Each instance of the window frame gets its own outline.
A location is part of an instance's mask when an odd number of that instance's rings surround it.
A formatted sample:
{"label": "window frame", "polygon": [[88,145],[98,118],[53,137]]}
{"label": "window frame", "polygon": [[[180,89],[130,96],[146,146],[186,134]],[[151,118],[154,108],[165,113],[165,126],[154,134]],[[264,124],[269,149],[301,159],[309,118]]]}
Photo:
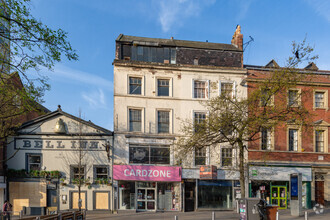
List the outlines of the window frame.
{"label": "window frame", "polygon": [[193,114],[193,118],[194,132],[196,132],[196,125],[197,127],[196,120],[196,114],[204,114],[205,116],[204,122],[205,121],[208,115],[208,112],[206,111],[194,111],[192,112]]}
{"label": "window frame", "polygon": [[[329,110],[328,101],[328,90],[313,90],[313,107],[314,111],[316,109],[322,109]],[[316,96],[315,98],[316,93],[323,93],[324,95],[323,100],[324,106],[322,107],[317,107],[316,104]]]}
{"label": "window frame", "polygon": [[[25,161],[26,159],[25,164],[26,162],[25,168],[27,172],[28,172],[32,171],[30,170],[30,166],[29,157],[32,156],[39,156],[40,158],[39,172],[42,168],[43,160],[43,155],[40,153],[26,153],[25,156]],[[35,164],[34,162],[33,164]]]}
{"label": "window frame", "polygon": [[[131,75],[126,76],[128,77],[127,80],[127,93],[128,95],[139,96],[144,96],[144,78],[143,76]],[[138,94],[131,93],[131,86],[130,79],[133,78],[139,78],[141,81],[141,92],[142,93]]]}
{"label": "window frame", "polygon": [[[192,98],[195,99],[204,100],[209,99],[210,95],[210,81],[208,80],[193,79],[192,82]],[[195,82],[204,82],[205,84],[205,90],[204,88],[205,93],[205,97],[199,98],[201,97],[195,97]]]}
{"label": "window frame", "polygon": [[[156,114],[154,115],[156,115],[155,119],[157,127],[156,126],[157,132],[156,130],[157,134],[172,134],[172,109],[156,109]],[[168,127],[168,132],[160,132],[159,125],[160,121],[159,123],[159,116],[158,118],[159,112],[168,112],[169,115],[168,120],[169,118]]]}
{"label": "window frame", "polygon": [[[172,78],[169,78],[157,77],[155,80],[156,96],[159,97],[164,97],[164,98],[168,97],[172,97],[172,80],[173,82]],[[159,95],[159,88],[158,81],[160,80],[167,80],[169,81],[168,90],[168,94],[167,96],[163,95]]]}
{"label": "window frame", "polygon": [[[126,112],[128,112],[127,117],[128,122],[127,125],[128,126],[127,129],[129,132],[144,132],[144,109],[142,108],[128,107],[128,111]],[[131,119],[130,114],[131,110],[134,111],[140,111],[141,114],[140,129],[141,127],[140,131],[137,131],[131,130]]]}
{"label": "window frame", "polygon": [[[221,159],[220,163],[221,167],[228,167],[226,168],[230,167],[233,167],[233,163],[234,159],[233,161],[234,152],[233,148],[227,147],[222,147],[220,148],[221,150]],[[231,152],[231,156],[230,160],[231,158],[231,162],[230,164],[232,165],[225,166],[223,165],[224,163],[223,150],[230,150]],[[224,157],[228,159],[230,157]]]}
{"label": "window frame", "polygon": [[[75,175],[79,175],[80,174],[75,174],[74,170],[75,168],[79,169],[79,165],[75,164],[77,165],[72,165],[71,163],[70,168],[70,181],[71,183],[74,179],[78,179],[73,177],[75,177]],[[84,170],[83,169],[84,173],[83,171],[84,174],[82,180],[86,180],[86,176],[87,174],[86,169],[86,165],[80,165],[82,166]]]}
{"label": "window frame", "polygon": [[[133,165],[140,164],[155,164],[170,165],[171,163],[171,146],[169,145],[164,145],[158,144],[160,145],[154,144],[146,144],[130,143],[128,147],[129,149],[129,156],[128,160],[129,164],[135,164]],[[134,162],[134,158],[131,158],[131,149],[134,148],[145,148],[148,150],[148,154],[147,157],[148,161],[147,163],[141,162],[143,163]],[[153,156],[152,155],[152,149],[168,149],[168,163],[152,163],[152,157],[155,157]]]}
{"label": "window frame", "polygon": [[270,102],[265,105],[263,103],[262,94],[264,90],[271,90],[269,89],[260,89],[260,98],[261,98],[259,102],[260,107],[273,106],[274,106],[275,101],[274,94],[272,94],[270,98]]}
{"label": "window frame", "polygon": [[[110,179],[109,166],[107,165],[93,165],[93,178],[94,180],[99,179]],[[102,178],[96,176],[98,176],[97,169],[98,168],[105,168],[107,169],[106,178]]]}
{"label": "window frame", "polygon": [[[330,124],[326,123],[327,122],[322,122],[320,125],[314,126],[313,131],[313,148],[314,152],[319,153],[328,153],[328,146],[329,140],[328,133],[329,133],[328,129]],[[316,131],[323,131],[323,140],[324,144],[323,149],[324,147],[323,152],[321,152],[317,151],[316,147]]]}
{"label": "window frame", "polygon": [[[287,103],[288,107],[297,107],[301,106],[301,89],[296,88],[292,89],[294,88],[290,89],[289,89],[287,93]],[[293,91],[297,92],[297,96],[295,102],[296,103],[290,104],[290,92]]]}
{"label": "window frame", "polygon": [[232,84],[232,91],[231,98],[236,98],[236,81],[222,80],[220,80],[219,83],[219,96],[221,96],[222,92],[222,84]]}
{"label": "window frame", "polygon": [[[289,125],[288,124],[286,133],[287,139],[287,151],[290,152],[302,152],[302,138],[301,127],[298,125]],[[289,135],[290,130],[297,130],[297,150],[290,150],[290,133]]]}
{"label": "window frame", "polygon": [[[195,168],[197,166],[201,166],[208,165],[208,147],[204,146],[204,147],[197,149],[195,147],[194,154],[194,164]],[[204,158],[205,162],[204,160],[204,164],[198,164],[196,163],[197,159],[198,158]],[[204,155],[200,156],[199,154],[197,157],[197,151],[200,152],[198,151],[202,151],[200,150],[205,151],[205,157]],[[203,155],[203,152],[202,153]]]}
{"label": "window frame", "polygon": [[[275,129],[271,128],[262,127],[260,133],[260,150],[265,151],[267,151],[274,150],[274,130]],[[267,138],[268,140],[266,141],[271,143],[270,144],[268,148],[267,146],[266,149],[263,149],[263,129],[266,129],[267,131]],[[266,145],[268,146],[268,144]]]}

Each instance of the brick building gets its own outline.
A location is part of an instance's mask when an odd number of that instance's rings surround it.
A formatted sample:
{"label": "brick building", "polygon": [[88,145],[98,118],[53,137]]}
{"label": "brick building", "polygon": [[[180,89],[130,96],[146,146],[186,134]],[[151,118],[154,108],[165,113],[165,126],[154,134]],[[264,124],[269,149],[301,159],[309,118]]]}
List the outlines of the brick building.
{"label": "brick building", "polygon": [[[325,204],[330,201],[330,172],[329,135],[330,115],[329,108],[330,72],[319,70],[313,62],[303,69],[300,69],[301,72],[307,72],[311,74],[304,80],[298,83],[296,87],[285,94],[284,99],[276,96],[274,98],[274,104],[284,104],[289,106],[287,107],[298,108],[302,105],[307,109],[310,114],[307,120],[310,126],[306,129],[298,124],[294,121],[289,121],[281,124],[271,130],[264,129],[260,133],[260,139],[256,141],[249,143],[249,154],[250,192],[250,196],[263,196],[272,204],[276,204],[283,208],[288,208],[289,174],[298,172],[303,174],[303,206],[309,208],[315,203]],[[280,68],[273,59],[265,66],[246,66],[248,73],[248,94],[255,89],[256,83],[255,79],[261,79],[276,68]]]}

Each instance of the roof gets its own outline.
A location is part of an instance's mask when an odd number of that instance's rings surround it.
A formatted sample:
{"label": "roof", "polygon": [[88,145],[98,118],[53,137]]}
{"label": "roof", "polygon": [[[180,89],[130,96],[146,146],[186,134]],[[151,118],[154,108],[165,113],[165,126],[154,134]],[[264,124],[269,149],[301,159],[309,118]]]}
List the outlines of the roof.
{"label": "roof", "polygon": [[[245,64],[244,67],[245,68],[249,70],[253,70],[268,71],[274,71],[274,67],[270,67],[257,65],[249,65]],[[297,68],[298,71],[302,72],[306,72],[315,74],[326,75],[330,75],[330,71],[328,70],[315,70],[307,68],[301,69],[302,68]],[[284,68],[282,67],[278,67],[278,69]]]}
{"label": "roof", "polygon": [[197,48],[202,49],[221,50],[232,51],[243,52],[242,50],[231,44],[214,43],[208,42],[192,41],[182,40],[170,39],[152,38],[142,37],[132,36],[120,34],[116,40],[118,42],[128,42],[134,44],[144,45],[157,46],[167,46],[176,47]]}
{"label": "roof", "polygon": [[113,135],[113,132],[102,127],[96,125],[90,121],[87,121],[80,118],[72,115],[63,111],[62,110],[60,104],[57,110],[41,116],[34,119],[30,121],[24,123],[20,126],[18,130],[41,122],[42,121],[55,117],[59,115],[62,115],[77,121],[80,121],[81,123],[99,130],[103,132],[108,135]]}

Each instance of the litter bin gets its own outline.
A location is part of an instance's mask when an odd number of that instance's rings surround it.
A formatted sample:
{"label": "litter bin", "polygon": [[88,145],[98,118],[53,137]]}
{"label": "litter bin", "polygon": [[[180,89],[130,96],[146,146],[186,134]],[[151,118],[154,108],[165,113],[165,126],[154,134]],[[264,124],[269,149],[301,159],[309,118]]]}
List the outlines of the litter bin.
{"label": "litter bin", "polygon": [[276,215],[278,208],[278,206],[276,206],[268,205],[266,208],[266,210],[267,220],[276,220]]}
{"label": "litter bin", "polygon": [[258,198],[247,198],[245,199],[241,199],[239,200],[240,216],[240,220],[260,220],[260,215],[258,209],[258,205],[257,205],[260,201],[260,199]]}

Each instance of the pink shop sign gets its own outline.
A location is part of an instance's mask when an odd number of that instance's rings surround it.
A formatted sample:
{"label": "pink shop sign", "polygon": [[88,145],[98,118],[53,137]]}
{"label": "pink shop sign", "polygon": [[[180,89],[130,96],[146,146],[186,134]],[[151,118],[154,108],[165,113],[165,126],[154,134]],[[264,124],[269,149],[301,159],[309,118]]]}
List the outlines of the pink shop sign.
{"label": "pink shop sign", "polygon": [[181,167],[163,166],[155,166],[135,165],[114,165],[113,168],[113,178],[116,180],[127,180],[148,181],[181,181]]}

